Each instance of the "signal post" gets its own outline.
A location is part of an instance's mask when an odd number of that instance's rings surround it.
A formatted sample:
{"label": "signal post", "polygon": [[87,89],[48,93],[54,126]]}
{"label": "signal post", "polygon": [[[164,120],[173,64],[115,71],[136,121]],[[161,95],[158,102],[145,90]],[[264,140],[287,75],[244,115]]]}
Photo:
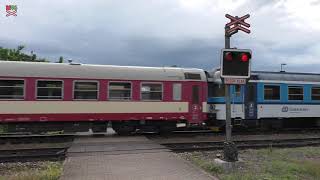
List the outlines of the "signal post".
{"label": "signal post", "polygon": [[248,14],[240,18],[237,16],[234,17],[228,14],[225,16],[231,20],[225,27],[225,49],[222,49],[221,54],[221,77],[225,85],[225,90],[226,112],[226,120],[225,124],[226,132],[226,140],[224,144],[224,157],[226,161],[233,162],[238,160],[238,154],[236,146],[232,141],[232,136],[231,113],[231,107],[230,84],[246,84],[246,80],[250,78],[251,64],[251,50],[245,49],[230,49],[230,39],[232,35],[236,33],[240,30],[250,34],[249,26],[251,25],[243,21],[251,16]]}

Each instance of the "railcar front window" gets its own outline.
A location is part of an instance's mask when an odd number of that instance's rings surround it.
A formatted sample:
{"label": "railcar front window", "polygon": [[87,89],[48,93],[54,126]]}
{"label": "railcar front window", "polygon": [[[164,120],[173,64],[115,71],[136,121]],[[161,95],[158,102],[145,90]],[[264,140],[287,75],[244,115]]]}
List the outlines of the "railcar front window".
{"label": "railcar front window", "polygon": [[280,86],[274,85],[265,85],[264,88],[264,99],[267,100],[280,100]]}
{"label": "railcar front window", "polygon": [[87,82],[79,81],[74,83],[74,99],[81,100],[97,100],[98,96],[98,82]]}
{"label": "railcar front window", "polygon": [[225,95],[225,90],[224,85],[220,84],[208,83],[208,97],[224,97]]}
{"label": "railcar front window", "polygon": [[162,84],[143,83],[141,86],[141,99],[144,100],[162,100]]}
{"label": "railcar front window", "polygon": [[37,81],[37,99],[62,99],[62,81],[54,81],[41,80]]}
{"label": "railcar front window", "polygon": [[320,100],[320,87],[312,87],[312,100]]}
{"label": "railcar front window", "polygon": [[303,100],[304,98],[303,87],[297,86],[289,86],[288,89],[288,99],[291,100]]}
{"label": "railcar front window", "polygon": [[127,82],[110,82],[109,85],[109,99],[112,100],[130,100],[131,98],[131,83]]}
{"label": "railcar front window", "polygon": [[24,99],[24,81],[22,80],[0,80],[0,99]]}

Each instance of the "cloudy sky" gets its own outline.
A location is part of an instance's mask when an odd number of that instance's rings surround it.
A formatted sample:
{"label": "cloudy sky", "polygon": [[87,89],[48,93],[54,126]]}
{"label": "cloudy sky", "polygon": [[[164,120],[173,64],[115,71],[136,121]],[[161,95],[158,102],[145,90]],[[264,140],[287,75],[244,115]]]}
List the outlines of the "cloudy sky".
{"label": "cloudy sky", "polygon": [[[40,56],[55,60],[60,56],[84,63],[126,65],[159,66],[177,65],[183,67],[195,67],[209,69],[219,66],[219,54],[224,45],[224,25],[229,21],[225,17],[226,13],[241,16],[249,13],[251,17],[247,21],[251,26],[251,35],[240,32],[231,38],[231,47],[253,49],[253,70],[271,70],[278,71],[281,63],[287,63],[286,70],[304,72],[320,72],[320,0],[278,0],[258,0],[254,1],[246,0],[85,0],[61,0],[57,1],[47,0],[3,0],[0,4],[0,46],[13,48],[21,44],[26,45],[26,52],[34,51]],[[13,4],[18,6],[18,17],[6,17],[5,5]]]}

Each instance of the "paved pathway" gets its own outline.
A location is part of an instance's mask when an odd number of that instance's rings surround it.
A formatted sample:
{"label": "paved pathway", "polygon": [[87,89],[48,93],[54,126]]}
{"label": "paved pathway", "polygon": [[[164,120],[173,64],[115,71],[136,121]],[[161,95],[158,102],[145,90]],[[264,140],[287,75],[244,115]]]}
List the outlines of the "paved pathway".
{"label": "paved pathway", "polygon": [[63,175],[60,180],[195,180],[209,180],[214,178],[195,166],[179,157],[162,146],[153,142],[142,136],[126,137],[109,136],[107,137],[101,137],[97,138],[93,137],[84,137],[75,140],[72,147],[68,150],[68,157],[65,162]]}

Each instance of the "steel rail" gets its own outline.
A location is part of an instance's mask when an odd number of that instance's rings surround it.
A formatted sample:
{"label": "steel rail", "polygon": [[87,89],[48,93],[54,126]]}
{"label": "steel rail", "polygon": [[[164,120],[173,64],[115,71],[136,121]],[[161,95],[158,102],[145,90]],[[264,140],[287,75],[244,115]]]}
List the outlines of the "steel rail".
{"label": "steel rail", "polygon": [[[251,149],[277,147],[292,147],[313,146],[319,146],[320,144],[320,138],[299,138],[295,139],[291,138],[292,139],[272,139],[250,140],[236,140],[234,141],[238,149]],[[160,144],[165,146],[169,149],[176,152],[197,151],[219,150],[223,149],[223,141],[217,141],[213,142],[203,142],[181,143],[166,143]]]}
{"label": "steel rail", "polygon": [[65,148],[54,148],[26,149],[3,150],[0,150],[0,161],[1,163],[6,162],[17,162],[15,161],[23,162],[30,161],[49,160],[53,161],[59,160],[63,160],[66,156],[67,148],[63,147]]}

